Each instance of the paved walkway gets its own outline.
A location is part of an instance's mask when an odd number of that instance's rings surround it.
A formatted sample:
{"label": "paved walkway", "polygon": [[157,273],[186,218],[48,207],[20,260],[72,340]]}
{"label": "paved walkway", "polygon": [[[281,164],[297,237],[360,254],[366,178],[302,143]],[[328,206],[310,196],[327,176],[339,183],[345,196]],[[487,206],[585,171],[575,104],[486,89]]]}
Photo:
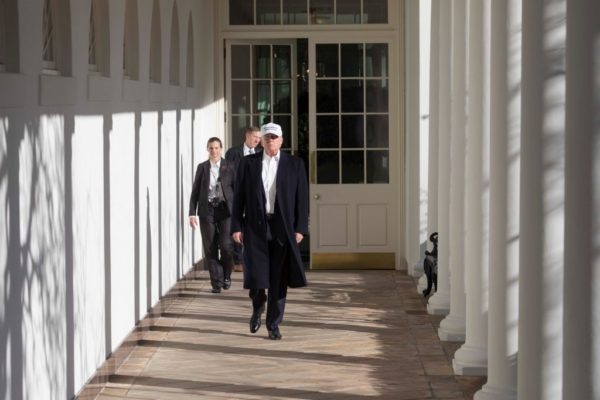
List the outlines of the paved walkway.
{"label": "paved walkway", "polygon": [[264,325],[257,334],[250,334],[248,326],[251,307],[246,291],[241,289],[242,273],[234,273],[232,289],[212,295],[206,271],[192,273],[189,279],[181,282],[165,297],[152,317],[144,320],[134,334],[134,348],[120,367],[109,376],[98,399],[322,399],[341,400],[392,399],[467,399],[486,382],[484,378],[454,377],[449,358],[460,344],[440,342],[436,333],[440,318],[428,316],[423,301],[416,291],[415,281],[401,271],[347,271],[309,272],[309,287],[289,290],[284,323],[280,326],[283,337],[281,341],[268,341]]}

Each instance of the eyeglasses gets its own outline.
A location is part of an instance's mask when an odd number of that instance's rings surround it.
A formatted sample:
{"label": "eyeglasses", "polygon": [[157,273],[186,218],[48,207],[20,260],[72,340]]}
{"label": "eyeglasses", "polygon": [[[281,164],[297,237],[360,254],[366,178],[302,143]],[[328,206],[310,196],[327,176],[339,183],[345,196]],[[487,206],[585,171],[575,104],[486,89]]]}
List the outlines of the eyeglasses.
{"label": "eyeglasses", "polygon": [[264,137],[262,138],[270,140],[275,140],[279,138],[279,136],[274,134],[266,134],[262,136]]}

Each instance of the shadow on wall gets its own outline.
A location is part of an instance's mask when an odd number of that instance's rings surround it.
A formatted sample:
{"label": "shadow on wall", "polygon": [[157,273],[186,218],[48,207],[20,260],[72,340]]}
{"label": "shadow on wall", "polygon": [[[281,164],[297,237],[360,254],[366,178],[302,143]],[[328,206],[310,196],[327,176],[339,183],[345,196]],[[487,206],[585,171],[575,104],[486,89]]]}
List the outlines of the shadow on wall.
{"label": "shadow on wall", "polygon": [[[159,162],[170,151],[168,164],[162,161],[158,176],[158,188],[175,188],[174,193],[156,194],[156,187],[146,187],[146,237],[140,231],[143,206],[140,194],[140,161],[148,154],[139,154],[144,141],[140,131],[143,115],[138,111],[131,113],[129,157],[131,168],[122,172],[115,169],[111,140],[114,136],[115,115],[102,114],[103,125],[96,136],[101,147],[91,150],[104,152],[92,166],[103,178],[93,186],[101,196],[93,200],[104,214],[98,217],[99,226],[78,219],[95,209],[85,204],[85,196],[72,191],[80,186],[77,170],[85,156],[81,154],[81,142],[74,143],[74,138],[86,132],[75,132],[77,116],[71,114],[25,115],[19,113],[0,115],[0,206],[4,208],[0,218],[0,360],[0,399],[20,400],[27,398],[72,398],[94,371],[89,371],[90,365],[98,366],[125,337],[114,326],[124,326],[122,315],[129,315],[126,325],[129,332],[141,318],[140,309],[143,293],[141,278],[146,280],[145,306],[148,310],[157,299],[157,284],[159,297],[171,287],[173,277],[181,278],[193,262],[187,229],[186,204],[192,177],[183,167],[194,163],[192,151],[194,118],[200,115],[192,111],[184,115],[191,117],[189,132],[185,132],[180,146],[181,110],[177,110],[176,127],[158,134],[159,140],[171,135],[173,146],[164,149],[161,142],[152,144]],[[124,292],[115,280],[123,263],[114,259],[122,246],[110,236],[124,227],[128,233],[132,257],[128,265],[134,287]],[[173,255],[164,266],[152,247],[157,241],[157,226],[171,239],[161,244],[173,247],[165,252]],[[100,234],[99,248],[90,250],[80,232],[83,227]],[[131,190],[126,195],[113,188],[120,173],[126,173]],[[121,201],[134,213],[130,222],[118,220]],[[82,261],[96,256],[105,257],[99,263],[103,270],[90,271],[91,266]],[[155,203],[160,197],[175,218],[160,222],[166,216]],[[102,304],[93,317],[86,319],[85,312],[90,306],[89,299]],[[83,283],[92,273],[101,280],[92,282],[93,294]],[[173,185],[161,186],[161,180],[172,179]],[[145,271],[141,270],[142,257],[145,250]],[[163,267],[170,278],[163,283]],[[127,310],[118,309],[124,298]],[[93,349],[86,347],[86,342],[93,341]]]}
{"label": "shadow on wall", "polygon": [[[27,120],[16,117],[0,118],[3,149],[0,155],[0,201],[4,210],[2,217],[1,247],[7,251],[1,251],[2,284],[0,288],[3,306],[0,318],[0,398],[18,399],[37,393],[50,393],[73,394],[74,358],[73,325],[73,294],[72,233],[64,228],[71,225],[71,204],[64,200],[71,198],[71,184],[66,178],[70,171],[70,142],[74,125],[72,115],[35,117]],[[40,132],[40,123],[46,124],[48,130]]]}

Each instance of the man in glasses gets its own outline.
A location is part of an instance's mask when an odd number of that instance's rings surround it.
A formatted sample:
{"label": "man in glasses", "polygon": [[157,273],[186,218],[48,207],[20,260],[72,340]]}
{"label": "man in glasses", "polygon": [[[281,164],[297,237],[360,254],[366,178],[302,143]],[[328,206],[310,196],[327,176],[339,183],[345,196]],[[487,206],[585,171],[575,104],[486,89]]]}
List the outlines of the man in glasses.
{"label": "man in glasses", "polygon": [[303,162],[298,158],[280,151],[283,141],[281,126],[274,123],[267,123],[261,127],[263,152],[243,157],[237,170],[231,228],[233,238],[236,243],[244,244],[245,258],[246,264],[244,270],[244,288],[249,289],[249,295],[252,300],[253,310],[250,322],[250,332],[254,333],[259,330],[266,302],[267,308],[266,322],[269,339],[280,340],[282,336],[278,327],[283,319],[288,285],[292,288],[306,286],[306,278],[298,244],[308,232],[308,186]]}

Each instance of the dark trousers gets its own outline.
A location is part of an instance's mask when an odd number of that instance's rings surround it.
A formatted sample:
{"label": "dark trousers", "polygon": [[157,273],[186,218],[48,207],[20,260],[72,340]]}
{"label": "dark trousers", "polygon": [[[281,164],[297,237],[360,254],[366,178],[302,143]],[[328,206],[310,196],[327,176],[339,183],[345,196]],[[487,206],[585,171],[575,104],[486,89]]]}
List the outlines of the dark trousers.
{"label": "dark trousers", "polygon": [[225,279],[230,279],[231,274],[233,267],[233,251],[232,240],[230,232],[230,219],[228,218],[215,223],[213,218],[210,214],[209,216],[200,218],[200,229],[201,233],[206,265],[207,265],[211,281],[212,288],[221,288]]}
{"label": "dark trousers", "polygon": [[267,302],[266,326],[269,331],[277,328],[283,319],[285,307],[289,277],[290,251],[288,246],[288,242],[285,238],[284,230],[278,228],[283,226],[282,222],[278,226],[278,218],[274,218],[269,224],[269,233],[270,239],[268,243],[269,249],[269,282],[268,297],[265,293],[265,289],[251,289],[249,295],[252,300],[253,308],[256,310]]}

